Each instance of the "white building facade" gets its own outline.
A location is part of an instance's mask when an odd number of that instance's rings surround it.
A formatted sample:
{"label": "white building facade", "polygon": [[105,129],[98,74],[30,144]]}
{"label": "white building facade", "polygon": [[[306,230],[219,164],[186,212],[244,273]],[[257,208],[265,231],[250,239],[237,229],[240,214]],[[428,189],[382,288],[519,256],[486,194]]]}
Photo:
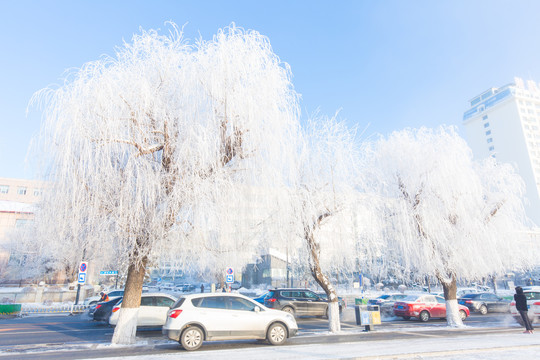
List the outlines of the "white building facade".
{"label": "white building facade", "polygon": [[491,88],[483,92],[469,101],[469,109],[464,113],[463,120],[468,142],[476,158],[480,159],[494,156],[500,162],[513,164],[526,184],[525,205],[529,218],[534,221],[536,225],[540,225],[540,85],[532,81],[525,82],[519,78],[514,78],[514,82],[498,88]]}

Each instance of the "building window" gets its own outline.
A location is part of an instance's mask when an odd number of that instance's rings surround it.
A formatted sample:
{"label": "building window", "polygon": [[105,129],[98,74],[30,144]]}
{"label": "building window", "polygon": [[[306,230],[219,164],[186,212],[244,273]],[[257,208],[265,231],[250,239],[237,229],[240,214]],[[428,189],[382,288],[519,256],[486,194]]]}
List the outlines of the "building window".
{"label": "building window", "polygon": [[27,191],[27,188],[25,187],[19,187],[17,191],[17,194],[20,195],[26,195]]}
{"label": "building window", "polygon": [[492,138],[488,138],[487,141],[487,143],[492,143],[493,141],[493,139]]}
{"label": "building window", "polygon": [[488,118],[487,114],[486,116],[485,114],[482,119],[483,120],[487,120]]}
{"label": "building window", "polygon": [[489,151],[494,151],[494,146],[490,146],[489,149]]}
{"label": "building window", "polygon": [[29,225],[34,221],[30,219],[17,219],[15,224],[16,228],[21,228],[25,227]]}
{"label": "building window", "polygon": [[485,122],[487,123],[484,123],[484,128],[490,127],[489,126],[489,122]]}
{"label": "building window", "polygon": [[3,194],[7,194],[9,191],[9,185],[0,185],[0,193]]}
{"label": "building window", "polygon": [[43,190],[41,189],[34,189],[34,196],[41,196],[43,194]]}
{"label": "building window", "polygon": [[489,130],[485,132],[486,137],[487,136],[491,135],[491,130]]}

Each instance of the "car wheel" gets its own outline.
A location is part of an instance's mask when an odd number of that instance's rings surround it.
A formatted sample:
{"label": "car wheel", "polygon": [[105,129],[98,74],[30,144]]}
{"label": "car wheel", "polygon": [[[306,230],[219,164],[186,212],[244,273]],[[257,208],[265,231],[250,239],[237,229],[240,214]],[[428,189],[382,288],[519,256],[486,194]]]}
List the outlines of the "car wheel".
{"label": "car wheel", "polygon": [[[462,321],[464,321],[467,317],[467,315],[465,311],[463,310],[459,310],[459,314]],[[487,311],[486,312],[487,314]]]}
{"label": "car wheel", "polygon": [[419,320],[423,322],[427,322],[430,318],[430,316],[428,312],[424,310],[425,311],[422,311],[419,315]]}
{"label": "car wheel", "polygon": [[482,305],[479,310],[480,314],[485,315],[488,313],[488,310],[486,306],[484,305]]}
{"label": "car wheel", "polygon": [[285,326],[283,324],[279,323],[273,323],[269,328],[267,334],[267,339],[270,344],[275,345],[281,345],[286,341],[287,337],[287,330]]}
{"label": "car wheel", "polygon": [[202,330],[196,326],[192,326],[185,329],[182,333],[180,337],[180,342],[183,348],[188,351],[198,350],[202,345],[204,337]]}
{"label": "car wheel", "polygon": [[294,316],[295,316],[295,312],[293,308],[289,306],[287,306],[283,308],[282,311],[286,312]]}
{"label": "car wheel", "polygon": [[411,317],[409,316],[403,316],[402,318],[405,320],[410,320]]}

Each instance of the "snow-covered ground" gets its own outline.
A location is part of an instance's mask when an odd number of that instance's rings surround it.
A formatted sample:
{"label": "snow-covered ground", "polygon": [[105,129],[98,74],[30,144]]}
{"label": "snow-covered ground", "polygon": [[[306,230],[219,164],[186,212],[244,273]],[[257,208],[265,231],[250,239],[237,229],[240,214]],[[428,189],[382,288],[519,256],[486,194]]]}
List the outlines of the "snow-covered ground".
{"label": "snow-covered ground", "polygon": [[[105,358],[111,360],[119,359],[126,360],[144,360],[163,359],[167,360],[196,359],[213,360],[211,359],[260,360],[270,359],[274,360],[287,359],[303,360],[344,359],[374,359],[457,360],[485,360],[510,359],[531,360],[540,358],[540,333],[530,334],[522,334],[521,329],[517,329],[515,334],[464,335],[457,337],[447,337],[438,335],[436,331],[429,337],[423,337],[412,340],[393,340],[301,345],[287,345],[279,347],[264,346],[248,348],[204,351],[204,345],[201,350],[194,352],[188,352],[180,350],[175,354],[162,354],[138,356],[112,357]],[[100,345],[100,348],[107,347],[115,347],[110,345]]]}

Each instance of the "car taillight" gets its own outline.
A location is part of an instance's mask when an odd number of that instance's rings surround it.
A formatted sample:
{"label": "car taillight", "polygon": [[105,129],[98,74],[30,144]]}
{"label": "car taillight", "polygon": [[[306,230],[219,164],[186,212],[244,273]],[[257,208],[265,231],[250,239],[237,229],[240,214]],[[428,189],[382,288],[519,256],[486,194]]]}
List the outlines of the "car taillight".
{"label": "car taillight", "polygon": [[112,311],[113,313],[119,310],[121,308],[117,306],[113,308]]}
{"label": "car taillight", "polygon": [[466,300],[465,303],[471,304],[474,302],[471,300]]}
{"label": "car taillight", "polygon": [[515,306],[515,301],[513,301],[509,304],[512,306]]}
{"label": "car taillight", "polygon": [[276,301],[276,298],[268,298],[270,299],[266,299],[266,301],[271,302],[272,302],[272,303]]}
{"label": "car taillight", "polygon": [[175,319],[182,313],[182,310],[180,310],[176,309],[178,310],[173,310],[169,312],[168,316]]}
{"label": "car taillight", "polygon": [[540,302],[537,302],[533,303],[533,305],[538,306],[540,306]]}
{"label": "car taillight", "polygon": [[99,304],[98,304],[95,309],[97,310],[98,309],[103,305]]}

